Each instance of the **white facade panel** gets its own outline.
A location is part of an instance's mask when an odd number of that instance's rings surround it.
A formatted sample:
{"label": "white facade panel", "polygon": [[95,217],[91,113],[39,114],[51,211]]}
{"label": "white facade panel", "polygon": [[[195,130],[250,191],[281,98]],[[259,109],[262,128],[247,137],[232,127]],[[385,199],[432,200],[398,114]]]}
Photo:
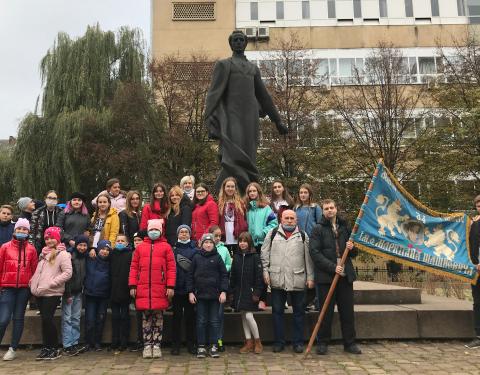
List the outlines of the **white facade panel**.
{"label": "white facade panel", "polygon": [[439,0],[440,16],[441,17],[449,18],[458,16],[457,3],[456,1],[448,0]]}
{"label": "white facade panel", "polygon": [[388,18],[390,19],[394,19],[405,18],[405,5],[404,0],[387,0]]}
{"label": "white facade panel", "polygon": [[336,0],[336,13],[337,19],[352,19],[354,18],[353,7],[353,1],[351,0]]}
{"label": "white facade panel", "polygon": [[290,1],[286,0],[284,6],[285,20],[297,20],[302,21],[302,10],[301,1],[296,0],[294,1]]}
{"label": "white facade panel", "polygon": [[315,1],[311,1],[310,4],[311,10],[310,15],[312,20],[324,20],[328,18],[328,14],[327,1],[325,0],[317,0]]}
{"label": "white facade panel", "polygon": [[378,18],[380,17],[379,8],[379,1],[377,0],[363,0],[362,3],[362,16],[365,20],[365,18],[369,19]]}
{"label": "white facade panel", "polygon": [[243,2],[237,1],[236,8],[236,18],[237,22],[246,22],[250,21],[250,2]]}
{"label": "white facade panel", "polygon": [[267,21],[275,20],[276,18],[276,2],[274,1],[259,1],[258,9],[259,15],[259,20],[262,21]]}
{"label": "white facade panel", "polygon": [[413,0],[413,14],[415,18],[430,18],[431,16],[431,0]]}

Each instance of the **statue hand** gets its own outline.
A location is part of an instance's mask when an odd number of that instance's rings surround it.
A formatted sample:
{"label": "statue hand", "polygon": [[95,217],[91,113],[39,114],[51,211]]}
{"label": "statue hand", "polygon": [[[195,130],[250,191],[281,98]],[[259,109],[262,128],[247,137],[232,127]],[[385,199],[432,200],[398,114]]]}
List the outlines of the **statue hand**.
{"label": "statue hand", "polygon": [[215,119],[211,116],[210,117],[206,119],[206,126],[208,130],[208,137],[209,139],[218,140],[220,139],[220,136],[219,131],[220,133],[219,125]]}
{"label": "statue hand", "polygon": [[288,129],[285,125],[281,123],[277,123],[276,126],[278,131],[280,135],[286,135],[288,133]]}

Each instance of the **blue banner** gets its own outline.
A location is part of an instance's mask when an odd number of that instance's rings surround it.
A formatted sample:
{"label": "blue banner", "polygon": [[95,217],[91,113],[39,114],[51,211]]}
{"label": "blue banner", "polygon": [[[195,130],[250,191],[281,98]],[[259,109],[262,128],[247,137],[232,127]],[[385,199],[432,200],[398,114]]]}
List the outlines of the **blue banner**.
{"label": "blue banner", "polygon": [[436,212],[423,205],[407,192],[381,162],[379,162],[356,222],[351,238],[360,249],[402,263],[431,272],[474,283],[477,277],[476,266],[470,261],[468,237],[470,225],[470,220],[465,213],[445,214]]}

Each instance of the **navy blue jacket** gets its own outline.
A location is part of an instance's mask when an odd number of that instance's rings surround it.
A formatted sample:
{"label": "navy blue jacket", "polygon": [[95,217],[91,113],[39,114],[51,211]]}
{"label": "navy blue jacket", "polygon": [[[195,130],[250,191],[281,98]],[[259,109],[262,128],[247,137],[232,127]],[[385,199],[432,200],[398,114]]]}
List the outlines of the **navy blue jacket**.
{"label": "navy blue jacket", "polygon": [[197,299],[217,299],[221,292],[228,292],[229,283],[228,274],[224,263],[221,257],[215,248],[213,250],[208,252],[202,249],[197,250],[193,258],[190,270],[187,276],[187,291],[194,293]]}
{"label": "navy blue jacket", "polygon": [[129,304],[130,300],[130,291],[128,283],[133,251],[129,246],[124,249],[120,249],[114,248],[110,255],[111,294],[111,301],[117,303]]}
{"label": "navy blue jacket", "polygon": [[12,236],[14,231],[14,223],[10,221],[11,222],[5,222],[7,223],[0,222],[0,246],[7,242],[12,240]]}
{"label": "navy blue jacket", "polygon": [[110,263],[109,258],[103,259],[97,254],[97,257],[95,258],[88,257],[86,264],[86,274],[84,286],[84,295],[90,296],[106,298],[110,297],[111,280],[110,271]]}
{"label": "navy blue jacket", "polygon": [[178,262],[178,254],[190,260],[192,260],[197,251],[194,240],[189,242],[190,243],[184,244],[177,242],[174,248],[174,253],[176,264],[176,275],[175,294],[182,295],[188,294],[187,287],[187,280],[188,272],[181,267]]}

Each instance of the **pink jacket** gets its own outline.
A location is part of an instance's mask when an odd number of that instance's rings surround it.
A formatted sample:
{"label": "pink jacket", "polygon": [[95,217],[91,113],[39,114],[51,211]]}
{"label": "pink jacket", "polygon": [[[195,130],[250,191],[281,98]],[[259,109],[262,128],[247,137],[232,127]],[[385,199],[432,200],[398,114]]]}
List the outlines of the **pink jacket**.
{"label": "pink jacket", "polygon": [[[118,196],[114,197],[113,196],[109,194],[111,201],[111,208],[115,208],[118,214],[126,208],[126,199],[125,195],[121,192]],[[103,194],[107,194],[109,193],[105,190],[101,192],[91,201],[93,207],[96,207],[98,195]]]}
{"label": "pink jacket", "polygon": [[65,289],[65,284],[72,276],[72,270],[71,255],[66,251],[64,246],[62,244],[57,246],[57,254],[53,263],[48,262],[53,252],[45,256],[41,253],[38,264],[35,272],[29,283],[30,288],[33,295],[38,297],[55,296],[62,296]]}

